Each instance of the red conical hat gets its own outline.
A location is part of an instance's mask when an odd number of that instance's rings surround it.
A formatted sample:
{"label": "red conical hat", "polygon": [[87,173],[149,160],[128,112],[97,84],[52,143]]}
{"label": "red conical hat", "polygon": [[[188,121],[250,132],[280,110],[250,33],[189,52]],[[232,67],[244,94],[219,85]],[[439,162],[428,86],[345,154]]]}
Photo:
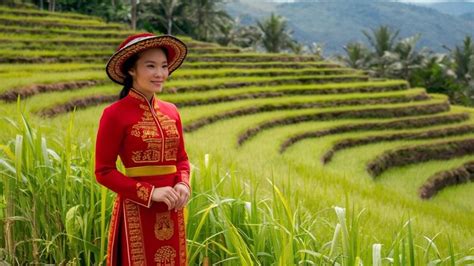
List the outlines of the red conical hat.
{"label": "red conical hat", "polygon": [[125,73],[123,73],[123,64],[133,55],[150,48],[162,47],[167,49],[168,57],[168,65],[169,75],[182,64],[187,54],[187,46],[179,39],[171,35],[163,35],[157,36],[151,33],[142,33],[138,34],[132,35],[121,43],[116,52],[112,55],[107,64],[106,69],[107,74],[111,80],[119,84],[123,85],[125,77]]}

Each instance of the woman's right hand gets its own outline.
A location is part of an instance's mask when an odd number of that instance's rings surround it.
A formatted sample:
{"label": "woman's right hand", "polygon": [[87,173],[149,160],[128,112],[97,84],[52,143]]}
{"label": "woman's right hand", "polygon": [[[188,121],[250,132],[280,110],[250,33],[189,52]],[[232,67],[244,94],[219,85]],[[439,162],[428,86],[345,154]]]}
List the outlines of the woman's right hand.
{"label": "woman's right hand", "polygon": [[155,187],[152,193],[152,200],[156,202],[163,202],[168,206],[168,210],[170,210],[174,208],[179,199],[179,195],[177,191],[172,187],[171,186],[167,186],[165,187]]}

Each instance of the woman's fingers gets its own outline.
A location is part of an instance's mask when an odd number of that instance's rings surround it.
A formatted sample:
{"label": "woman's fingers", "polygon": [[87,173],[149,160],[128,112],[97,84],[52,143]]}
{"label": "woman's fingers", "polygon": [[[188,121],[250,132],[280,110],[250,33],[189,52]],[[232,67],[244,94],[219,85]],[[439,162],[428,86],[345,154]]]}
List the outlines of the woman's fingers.
{"label": "woman's fingers", "polygon": [[168,206],[168,210],[171,210],[172,208],[170,201],[166,198],[162,201]]}
{"label": "woman's fingers", "polygon": [[168,205],[168,209],[170,210],[176,207],[179,202],[180,202],[181,198],[180,194],[172,187],[170,186],[166,186],[168,187],[163,187],[155,188],[153,191],[152,199],[155,201],[159,202],[163,202]]}
{"label": "woman's fingers", "polygon": [[180,196],[179,198],[176,202],[175,207],[174,206],[175,211],[179,209],[181,205],[181,200],[182,200]]}
{"label": "woman's fingers", "polygon": [[165,196],[163,202],[164,202],[168,205],[169,209],[170,209],[174,208],[175,205],[174,201],[171,197],[167,196]]}
{"label": "woman's fingers", "polygon": [[183,190],[181,189],[179,190],[180,196],[180,198],[176,206],[175,205],[175,209],[180,209],[184,208],[188,200],[189,196],[189,194],[187,190]]}
{"label": "woman's fingers", "polygon": [[178,210],[184,208],[190,196],[189,189],[184,185],[181,184],[174,187],[169,187],[171,186],[156,188],[154,191],[153,200],[160,202],[164,202],[168,207],[169,210],[174,209]]}
{"label": "woman's fingers", "polygon": [[174,200],[172,201],[177,201],[179,199],[179,195],[171,188],[166,192],[168,192],[168,196],[172,198]]}
{"label": "woman's fingers", "polygon": [[168,193],[167,192],[167,197],[171,204],[171,209],[176,207],[176,206],[179,201],[179,197],[175,192],[173,189],[171,189],[167,191]]}
{"label": "woman's fingers", "polygon": [[182,209],[184,206],[184,204],[186,200],[186,193],[181,193],[179,203],[177,205],[176,209]]}

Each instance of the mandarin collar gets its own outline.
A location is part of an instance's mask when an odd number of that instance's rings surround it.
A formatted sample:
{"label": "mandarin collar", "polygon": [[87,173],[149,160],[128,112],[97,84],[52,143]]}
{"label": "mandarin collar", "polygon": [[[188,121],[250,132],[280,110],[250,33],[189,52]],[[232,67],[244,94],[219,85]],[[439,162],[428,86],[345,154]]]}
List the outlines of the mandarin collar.
{"label": "mandarin collar", "polygon": [[151,100],[151,102],[148,102],[148,100],[146,96],[143,93],[132,87],[131,89],[130,87],[129,95],[134,98],[139,100],[142,102],[148,103],[156,109],[159,109],[158,100],[155,95],[154,93]]}

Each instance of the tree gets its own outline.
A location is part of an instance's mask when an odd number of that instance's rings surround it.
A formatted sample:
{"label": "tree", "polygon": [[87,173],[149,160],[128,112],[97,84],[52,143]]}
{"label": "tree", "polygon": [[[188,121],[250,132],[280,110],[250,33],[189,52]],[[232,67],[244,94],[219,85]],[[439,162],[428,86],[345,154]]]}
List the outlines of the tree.
{"label": "tree", "polygon": [[300,55],[306,53],[308,48],[303,44],[293,40],[293,41],[289,43],[289,47],[291,51],[295,54]]}
{"label": "tree", "polygon": [[456,76],[450,65],[452,64],[448,55],[444,54],[430,54],[423,58],[420,64],[420,68],[414,70],[410,78],[410,84],[414,87],[424,87],[429,93],[441,93],[449,95],[451,99],[455,98],[455,95],[459,92],[461,88],[456,81]]}
{"label": "tree", "polygon": [[187,2],[187,8],[188,16],[193,20],[192,29],[190,33],[194,37],[199,40],[206,41],[211,41],[215,35],[217,35],[219,31],[219,25],[224,24],[226,21],[231,19],[231,16],[226,13],[220,6],[223,2],[223,0],[191,0]]}
{"label": "tree", "polygon": [[368,40],[370,45],[374,48],[375,52],[378,57],[382,57],[386,51],[392,51],[395,43],[395,41],[399,34],[399,29],[394,32],[392,30],[389,26],[383,25],[376,29],[372,29],[372,34],[371,34],[364,30],[362,31]]}
{"label": "tree", "polygon": [[137,0],[131,0],[131,9],[130,13],[131,21],[131,26],[132,30],[136,30],[137,20]]}
{"label": "tree", "polygon": [[238,22],[238,18],[237,17],[235,21],[229,21],[220,25],[219,26],[219,30],[220,34],[217,38],[217,42],[221,45],[226,46],[230,45],[231,43],[235,43],[238,37],[238,25],[237,27]]}
{"label": "tree", "polygon": [[240,23],[240,18],[238,17],[233,20],[230,20],[223,24],[218,26],[220,31],[218,36],[216,40],[219,44],[224,46],[228,46],[232,45],[244,48],[248,48],[248,50],[257,50],[257,46],[262,36],[261,31],[257,27],[253,25],[249,25],[243,26]]}
{"label": "tree", "polygon": [[399,34],[399,30],[393,31],[389,26],[383,25],[376,29],[372,29],[372,34],[364,30],[362,31],[368,40],[369,44],[371,45],[374,50],[373,56],[371,58],[370,64],[376,66],[375,71],[375,75],[379,77],[387,76],[387,67],[391,64],[393,60],[392,55],[388,53],[393,51],[395,45],[395,41]]}
{"label": "tree", "polygon": [[257,24],[263,35],[262,39],[262,43],[267,52],[277,53],[286,48],[291,48],[293,41],[291,37],[291,32],[287,28],[287,24],[283,17],[276,15],[272,12],[269,18],[263,21],[258,21]]}
{"label": "tree", "polygon": [[48,0],[48,11],[53,12],[55,12],[56,8],[56,1],[54,0]]}
{"label": "tree", "polygon": [[456,45],[453,55],[455,66],[455,72],[458,80],[462,85],[462,93],[464,97],[463,99],[467,104],[472,105],[474,104],[474,79],[473,81],[474,73],[474,44],[470,36],[466,36],[463,42],[462,47]]}
{"label": "tree", "polygon": [[359,42],[351,42],[342,48],[344,49],[346,53],[346,57],[341,58],[344,63],[348,66],[353,68],[360,69],[366,68],[367,61],[368,61],[370,56],[370,52],[368,48],[361,43]]}
{"label": "tree", "polygon": [[158,30],[161,32],[165,32],[171,35],[175,30],[181,34],[186,34],[185,30],[181,26],[188,22],[188,16],[186,13],[186,3],[181,0],[150,0],[141,4],[140,13],[140,18],[141,24],[146,24],[150,25],[150,31]]}
{"label": "tree", "polygon": [[424,58],[426,53],[428,52],[426,48],[424,48],[419,52],[416,51],[416,45],[421,36],[422,35],[419,34],[403,39],[396,44],[393,52],[385,52],[392,54],[394,58],[394,62],[389,66],[389,71],[393,76],[407,80],[409,80],[413,70],[421,67],[421,64]]}
{"label": "tree", "polygon": [[465,84],[468,84],[472,77],[474,70],[474,45],[470,36],[466,36],[463,42],[463,47],[457,46],[453,52],[453,56],[455,63],[455,70],[458,80]]}

